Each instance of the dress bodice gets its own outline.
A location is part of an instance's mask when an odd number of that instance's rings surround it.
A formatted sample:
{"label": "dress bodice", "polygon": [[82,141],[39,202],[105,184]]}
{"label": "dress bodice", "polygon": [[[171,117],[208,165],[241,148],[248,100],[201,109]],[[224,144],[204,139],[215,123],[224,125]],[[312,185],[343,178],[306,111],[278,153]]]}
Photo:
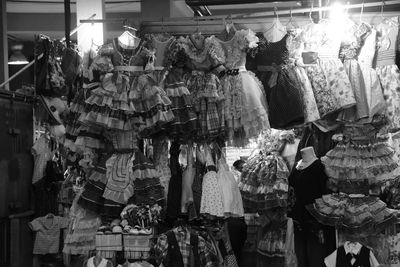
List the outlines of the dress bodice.
{"label": "dress bodice", "polygon": [[184,50],[187,56],[186,67],[192,70],[207,71],[211,70],[214,67],[225,62],[225,55],[223,50],[220,44],[214,36],[209,37],[205,38],[200,47],[195,43],[194,36],[181,37],[178,41]]}
{"label": "dress bodice", "polygon": [[286,44],[287,49],[289,52],[289,59],[294,59],[292,60],[300,59],[301,57],[302,45],[303,45],[300,38],[301,36],[302,29],[298,28],[296,29],[295,29],[288,31],[288,36]]}
{"label": "dress bodice", "polygon": [[395,63],[396,45],[396,41],[398,33],[399,27],[399,17],[396,16],[389,19],[386,19],[382,22],[376,27],[377,31],[378,38],[377,45],[378,49],[377,54],[377,58],[376,60],[377,66],[394,65]]}
{"label": "dress bodice", "polygon": [[123,48],[119,45],[118,38],[114,38],[113,42],[109,44],[102,46],[99,51],[99,55],[103,57],[110,57],[111,61],[114,66],[144,66],[146,62],[147,55],[146,51],[142,49],[142,46],[127,48]]}
{"label": "dress bodice", "polygon": [[301,39],[303,43],[304,47],[304,52],[317,52],[320,59],[328,58],[329,59],[337,59],[339,53],[342,36],[342,29],[338,29],[337,25],[328,20],[321,20],[319,24],[311,23],[303,27],[303,31],[301,34]]}
{"label": "dress bodice", "polygon": [[364,66],[372,67],[372,64],[375,56],[376,50],[376,31],[375,29],[371,29],[371,31],[367,38],[365,39],[364,44],[361,49],[358,58],[358,62]]}
{"label": "dress bodice", "polygon": [[358,56],[366,38],[371,32],[371,27],[365,23],[357,24],[353,23],[350,27],[347,28],[344,35],[342,40],[341,45],[339,56],[342,61],[350,59],[357,59]]}
{"label": "dress bodice", "polygon": [[151,65],[155,67],[164,67],[166,63],[165,60],[166,51],[170,48],[171,44],[176,40],[173,36],[162,34],[153,35],[155,34],[149,34],[144,37],[146,42],[145,45],[145,49],[147,49],[149,56],[148,60]]}
{"label": "dress bodice", "polygon": [[287,63],[289,58],[289,52],[286,45],[288,37],[287,33],[280,41],[276,42],[268,42],[262,33],[257,35],[259,39],[258,48],[258,52],[256,55],[256,62],[257,66],[269,66],[273,64],[279,65]]}
{"label": "dress bodice", "polygon": [[246,64],[246,50],[249,48],[253,48],[257,46],[258,38],[253,31],[249,30],[242,30],[236,31],[234,36],[230,40],[226,41],[218,40],[224,50],[226,59],[225,63],[225,67],[229,69],[234,69],[243,68]]}

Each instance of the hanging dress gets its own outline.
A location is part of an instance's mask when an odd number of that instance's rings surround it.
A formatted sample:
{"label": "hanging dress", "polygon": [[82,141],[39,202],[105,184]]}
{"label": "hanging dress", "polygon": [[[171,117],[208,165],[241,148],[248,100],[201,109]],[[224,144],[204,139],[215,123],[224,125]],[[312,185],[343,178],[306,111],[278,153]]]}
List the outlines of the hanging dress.
{"label": "hanging dress", "polygon": [[[381,189],[394,183],[399,179],[400,171],[398,163],[394,159],[394,153],[393,149],[389,147],[385,139],[376,135],[380,128],[378,124],[357,124],[355,123],[346,125],[343,131],[343,137],[338,136],[339,142],[336,147],[329,151],[321,160],[325,166],[325,169],[328,176],[331,187],[340,191],[354,187],[361,189],[361,184],[366,180],[371,190],[376,191],[380,193]],[[365,194],[368,193],[368,187],[366,192],[361,192]]]}
{"label": "hanging dress", "polygon": [[224,75],[221,79],[221,84],[224,91],[225,101],[225,113],[226,129],[228,138],[234,145],[241,146],[245,145],[250,138],[255,138],[264,130],[270,128],[268,117],[268,110],[266,98],[261,82],[256,78],[254,73],[246,70],[245,66],[246,62],[246,50],[257,46],[258,39],[251,30],[240,30],[235,32],[235,34],[229,41],[222,41],[217,39],[221,44],[225,52],[225,56],[226,60],[225,65],[226,70]]}
{"label": "hanging dress", "polygon": [[289,62],[288,66],[289,72],[293,72],[297,79],[300,84],[300,88],[303,104],[304,123],[310,122],[313,122],[319,120],[320,116],[311,83],[304,68],[299,66],[302,62],[301,57],[301,43],[300,39],[301,29],[294,29],[289,32],[289,36],[287,40],[287,48],[289,52]]}
{"label": "hanging dress", "polygon": [[197,117],[194,109],[193,98],[184,81],[184,68],[188,59],[184,49],[177,40],[173,40],[165,51],[165,64],[168,68],[168,74],[165,80],[165,88],[167,95],[172,102],[172,109],[175,119],[167,130],[168,137],[174,140],[176,139],[185,142],[193,139],[197,133]]}
{"label": "hanging dress", "polygon": [[[263,34],[258,35],[259,41],[257,48],[258,52],[255,56],[255,60],[257,65],[257,69],[256,76],[262,81],[268,102],[269,112],[269,120],[272,128],[279,129],[289,128],[304,123],[303,105],[304,105],[300,89],[301,85],[293,71],[288,67],[289,61],[289,52],[286,45],[289,36],[287,34],[280,40],[276,42],[270,42],[265,38]],[[290,109],[286,108],[290,105]]]}
{"label": "hanging dress", "polygon": [[[197,118],[198,128],[196,139],[200,141],[206,140],[211,141],[217,138],[224,138],[224,112],[223,108],[224,100],[224,96],[218,76],[217,68],[225,62],[225,54],[220,44],[214,36],[206,38],[199,35],[198,37],[194,34],[187,37],[182,37],[178,40],[179,44],[184,50],[187,56],[186,67],[190,71],[185,78],[187,86],[192,96]],[[200,45],[196,38],[204,38]]]}
{"label": "hanging dress", "polygon": [[387,107],[386,114],[390,121],[389,130],[394,132],[400,129],[400,72],[398,67],[395,62],[397,48],[396,44],[399,28],[399,17],[391,17],[393,18],[383,20],[376,28],[378,37],[377,46],[378,48],[376,58],[376,69],[382,88]]}
{"label": "hanging dress", "polygon": [[266,140],[267,144],[263,152],[248,160],[244,166],[243,169],[239,186],[243,199],[246,211],[255,212],[260,212],[279,207],[285,208],[288,204],[288,184],[289,170],[285,161],[279,153],[278,150],[283,140],[279,140],[279,132],[274,133],[270,133]]}
{"label": "hanging dress", "polygon": [[141,74],[138,79],[137,84],[132,85],[132,90],[129,97],[131,102],[135,108],[136,112],[140,113],[143,119],[144,124],[140,128],[139,133],[142,138],[150,138],[163,132],[174,119],[174,115],[172,111],[172,103],[165,91],[165,78],[168,72],[164,64],[164,54],[170,43],[174,41],[174,37],[159,35],[145,35],[145,42],[143,50],[145,50],[147,55],[147,62],[145,68],[145,73]]}
{"label": "hanging dress", "polygon": [[371,119],[377,114],[384,114],[386,111],[386,103],[384,98],[383,91],[379,78],[376,71],[372,66],[375,57],[376,51],[377,30],[371,28],[371,32],[365,40],[358,57],[358,60],[363,78],[366,90],[368,108],[369,112],[369,118]]}
{"label": "hanging dress", "polygon": [[371,27],[364,23],[356,24],[349,20],[350,25],[346,30],[341,45],[339,56],[342,61],[350,82],[356,101],[356,105],[342,111],[338,116],[338,120],[345,121],[356,121],[364,118],[368,118],[369,114],[367,95],[366,87],[359,63],[358,58],[360,51],[364,44],[366,38],[371,32]]}
{"label": "hanging dress", "polygon": [[244,217],[244,211],[241,193],[240,192],[237,181],[236,182],[234,175],[230,171],[225,159],[224,156],[218,160],[218,168],[217,177],[222,194],[224,213],[225,217]]}
{"label": "hanging dress", "polygon": [[203,178],[201,202],[200,213],[207,216],[224,217],[224,212],[222,194],[219,184],[216,171],[216,167],[211,155],[209,147],[205,152],[207,171]]}
{"label": "hanging dress", "polygon": [[107,69],[103,68],[100,77],[100,86],[92,90],[90,96],[86,101],[85,111],[80,116],[79,120],[82,124],[99,126],[106,129],[119,130],[131,130],[135,128],[137,124],[141,123],[140,119],[137,115],[136,108],[129,101],[131,89],[131,84],[135,85],[137,77],[143,72],[143,66],[145,63],[146,53],[141,46],[137,47],[124,47],[119,43],[118,38],[115,38],[112,44],[105,45],[100,48],[98,58],[91,64],[97,66],[98,65],[103,66],[99,62],[104,61],[108,64],[113,63]]}
{"label": "hanging dress", "polygon": [[337,25],[325,20],[317,24],[311,23],[305,26],[299,39],[303,42],[304,48],[302,52],[302,58],[307,73],[313,87],[315,99],[317,103],[321,118],[340,110],[344,108],[348,108],[356,104],[355,98],[347,75],[344,69],[343,64],[338,58],[341,39],[341,34],[338,32]]}

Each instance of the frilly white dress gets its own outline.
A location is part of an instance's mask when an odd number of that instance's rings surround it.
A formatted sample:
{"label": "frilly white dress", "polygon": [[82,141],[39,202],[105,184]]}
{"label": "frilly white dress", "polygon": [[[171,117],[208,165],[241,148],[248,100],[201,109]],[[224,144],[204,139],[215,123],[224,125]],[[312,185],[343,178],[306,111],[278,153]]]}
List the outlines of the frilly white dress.
{"label": "frilly white dress", "polygon": [[238,146],[242,146],[247,143],[250,138],[258,137],[261,132],[269,128],[268,110],[266,98],[261,82],[256,77],[254,73],[246,70],[245,66],[246,62],[246,50],[257,46],[258,39],[253,31],[249,30],[237,30],[231,40],[226,41],[218,40],[225,52],[225,68],[227,69],[224,76],[220,79],[222,87],[224,91],[225,99],[225,111],[226,129],[229,140]]}
{"label": "frilly white dress", "polygon": [[229,216],[238,217],[244,217],[244,212],[242,199],[238,185],[235,179],[233,174],[230,172],[229,167],[226,162],[224,157],[218,161],[218,167],[217,178],[221,189],[222,195],[223,204],[224,212],[225,217],[231,217]]}

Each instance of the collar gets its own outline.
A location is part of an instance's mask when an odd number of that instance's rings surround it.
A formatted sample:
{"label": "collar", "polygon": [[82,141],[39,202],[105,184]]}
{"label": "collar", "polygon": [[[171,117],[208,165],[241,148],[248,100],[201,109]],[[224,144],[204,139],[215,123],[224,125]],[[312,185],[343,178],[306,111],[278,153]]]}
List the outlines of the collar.
{"label": "collar", "polygon": [[309,167],[311,165],[316,161],[319,159],[316,157],[311,160],[307,162],[303,161],[303,159],[302,159],[297,163],[296,168],[298,170],[302,170]]}
{"label": "collar", "polygon": [[351,253],[349,254],[358,255],[362,247],[362,245],[358,242],[354,242],[346,241],[343,246],[346,254]]}

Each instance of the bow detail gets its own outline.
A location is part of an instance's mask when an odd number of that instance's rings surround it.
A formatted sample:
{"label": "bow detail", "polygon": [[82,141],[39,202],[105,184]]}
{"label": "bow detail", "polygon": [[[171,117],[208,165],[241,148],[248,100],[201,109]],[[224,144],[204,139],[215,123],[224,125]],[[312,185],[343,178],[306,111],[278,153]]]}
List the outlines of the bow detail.
{"label": "bow detail", "polygon": [[150,50],[146,49],[148,60],[145,67],[145,70],[153,70],[155,69],[154,65],[156,58],[155,52],[154,50]]}
{"label": "bow detail", "polygon": [[279,72],[281,71],[284,65],[278,65],[274,63],[271,64],[273,65],[267,66],[259,66],[256,68],[260,71],[272,72],[272,73],[268,82],[268,86],[271,88],[275,86],[276,86]]}

